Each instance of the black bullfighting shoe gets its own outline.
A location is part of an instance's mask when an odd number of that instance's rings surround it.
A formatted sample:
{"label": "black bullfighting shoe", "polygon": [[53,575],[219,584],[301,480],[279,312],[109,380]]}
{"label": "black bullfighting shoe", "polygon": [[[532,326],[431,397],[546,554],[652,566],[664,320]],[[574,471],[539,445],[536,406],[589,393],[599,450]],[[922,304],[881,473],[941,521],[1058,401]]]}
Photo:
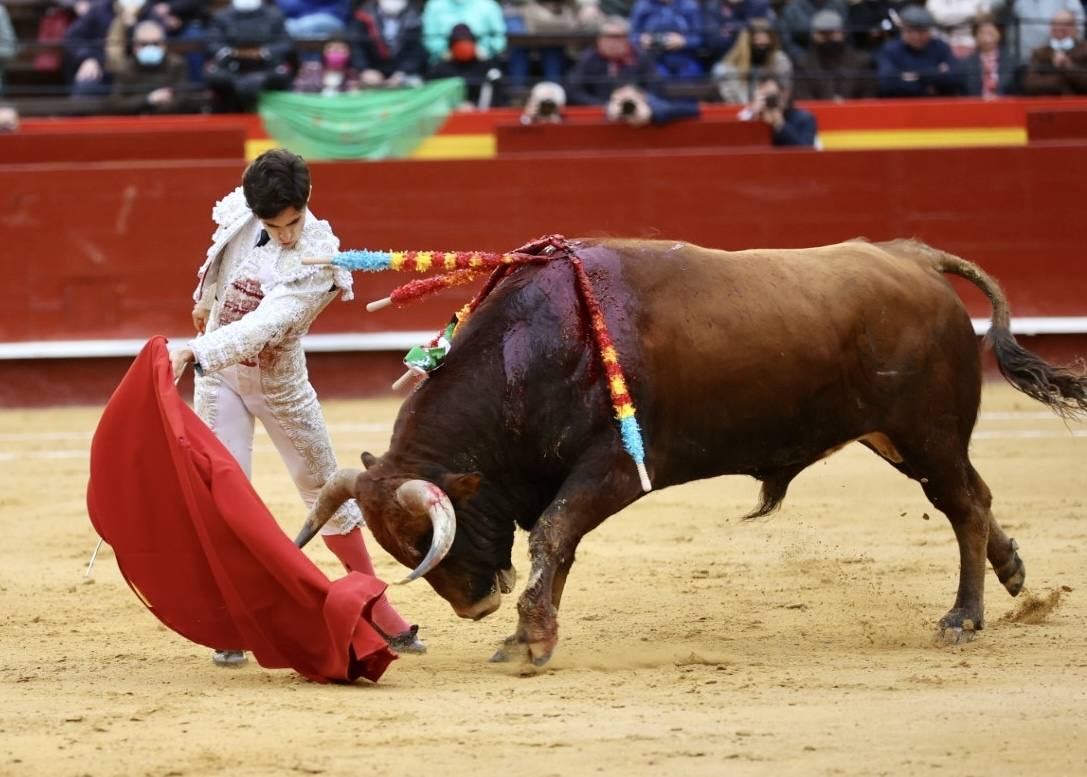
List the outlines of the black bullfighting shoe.
{"label": "black bullfighting shoe", "polygon": [[386,637],[389,647],[398,653],[419,654],[425,654],[427,651],[427,646],[418,638],[417,634],[419,629],[418,625],[412,625],[408,630],[392,637]]}
{"label": "black bullfighting shoe", "polygon": [[218,650],[213,653],[213,662],[217,665],[223,667],[235,667],[247,663],[247,657],[244,651],[236,650]]}

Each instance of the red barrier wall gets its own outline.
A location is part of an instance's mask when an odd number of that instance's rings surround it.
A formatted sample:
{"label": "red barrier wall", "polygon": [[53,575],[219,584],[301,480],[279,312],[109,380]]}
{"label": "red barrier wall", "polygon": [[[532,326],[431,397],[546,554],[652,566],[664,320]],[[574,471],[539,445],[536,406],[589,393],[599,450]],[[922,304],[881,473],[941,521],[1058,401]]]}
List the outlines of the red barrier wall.
{"label": "red barrier wall", "polygon": [[[1003,282],[1017,316],[1087,315],[1087,274],[1081,270],[1087,223],[1080,214],[1087,190],[1087,143],[1032,147],[838,152],[772,150],[718,154],[683,152],[654,156],[614,154],[593,157],[433,162],[315,163],[313,209],[334,224],[346,247],[508,250],[539,234],[660,236],[724,248],[818,245],[862,235],[874,240],[913,235],[979,263]],[[0,342],[101,337],[140,337],[189,331],[189,295],[211,234],[210,206],[239,180],[242,162],[0,166],[5,283],[0,293]],[[455,289],[418,307],[367,315],[360,304],[334,303],[317,322],[314,332],[437,329],[468,292]],[[383,296],[401,277],[357,277],[362,301]],[[988,304],[972,290],[966,296],[973,315],[988,315]]]}

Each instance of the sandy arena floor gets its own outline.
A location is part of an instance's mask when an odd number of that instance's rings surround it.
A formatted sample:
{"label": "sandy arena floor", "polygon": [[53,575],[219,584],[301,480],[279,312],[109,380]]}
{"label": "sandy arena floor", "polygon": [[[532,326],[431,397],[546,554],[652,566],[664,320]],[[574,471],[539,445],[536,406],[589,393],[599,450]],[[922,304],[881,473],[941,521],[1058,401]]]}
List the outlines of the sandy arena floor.
{"label": "sandy arena floor", "polygon": [[[609,521],[582,544],[561,613],[562,641],[548,671],[528,677],[484,660],[514,624],[513,599],[482,623],[461,622],[424,582],[394,591],[396,604],[421,627],[431,654],[397,661],[378,685],[320,686],[287,671],[215,668],[208,651],[161,627],[125,586],[106,547],[88,584],[81,577],[96,538],[85,513],[86,453],[97,409],[0,413],[0,700],[0,775],[410,775],[672,775],[1087,774],[1087,477],[1087,424],[1066,426],[1042,407],[1001,384],[988,387],[972,460],[994,490],[997,519],[1019,540],[1029,589],[1017,602],[988,577],[988,627],[974,643],[953,648],[933,645],[934,623],[953,602],[958,557],[950,527],[915,485],[857,445],[799,476],[781,513],[750,524],[737,519],[755,503],[755,481],[727,477],[655,493]],[[341,462],[355,462],[360,450],[384,451],[396,402],[329,403],[327,410]],[[292,536],[304,514],[266,437],[257,438],[257,487]],[[374,544],[380,574],[396,578],[402,570]],[[328,574],[339,574],[332,555],[316,545],[311,552]],[[523,535],[514,557],[523,576],[528,567]]]}

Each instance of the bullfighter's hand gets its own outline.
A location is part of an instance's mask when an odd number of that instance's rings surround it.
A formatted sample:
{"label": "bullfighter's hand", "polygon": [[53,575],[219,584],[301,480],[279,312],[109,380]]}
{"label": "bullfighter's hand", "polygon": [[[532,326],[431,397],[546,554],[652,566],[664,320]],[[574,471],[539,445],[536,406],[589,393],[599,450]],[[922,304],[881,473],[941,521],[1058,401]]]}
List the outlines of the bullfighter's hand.
{"label": "bullfighter's hand", "polygon": [[190,347],[185,347],[176,351],[171,354],[171,364],[175,383],[180,380],[187,366],[195,361],[195,356]]}
{"label": "bullfighter's hand", "polygon": [[210,312],[207,308],[196,305],[192,312],[192,318],[194,326],[197,332],[203,334],[205,331]]}

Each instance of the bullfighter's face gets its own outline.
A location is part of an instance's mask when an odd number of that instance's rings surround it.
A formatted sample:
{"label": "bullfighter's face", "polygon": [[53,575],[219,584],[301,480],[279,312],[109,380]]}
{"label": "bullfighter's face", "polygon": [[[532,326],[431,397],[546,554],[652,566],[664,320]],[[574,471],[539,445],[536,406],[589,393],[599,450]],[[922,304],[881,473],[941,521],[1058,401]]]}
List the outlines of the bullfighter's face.
{"label": "bullfighter's face", "polygon": [[[441,562],[423,576],[441,597],[446,599],[460,617],[477,620],[497,611],[501,603],[502,593],[511,592],[515,579],[512,567],[502,570],[496,562],[496,556],[489,544],[479,547],[467,526],[459,525],[452,546]],[[431,517],[425,511],[406,506],[396,493],[409,479],[402,476],[385,476],[380,467],[371,464],[357,482],[357,497],[371,532],[380,545],[401,563],[413,569],[419,566],[429,551],[435,532]],[[464,512],[466,504],[478,485],[478,476],[445,476],[438,485],[448,496],[455,512]]]}
{"label": "bullfighter's face", "polygon": [[272,240],[283,248],[292,248],[299,241],[306,217],[306,209],[298,210],[291,205],[270,219],[261,219],[262,225]]}

